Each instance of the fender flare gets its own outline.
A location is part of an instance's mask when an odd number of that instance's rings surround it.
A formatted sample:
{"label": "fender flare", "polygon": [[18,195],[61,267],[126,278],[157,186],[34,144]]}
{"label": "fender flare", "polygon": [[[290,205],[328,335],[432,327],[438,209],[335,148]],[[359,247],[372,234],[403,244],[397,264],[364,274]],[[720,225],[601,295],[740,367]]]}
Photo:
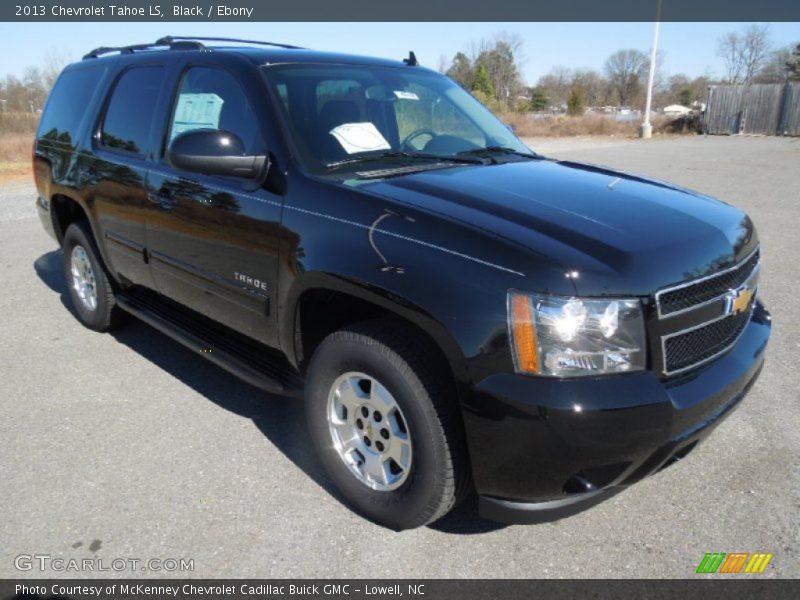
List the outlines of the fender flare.
{"label": "fender flare", "polygon": [[458,343],[445,326],[433,315],[413,302],[381,287],[325,272],[313,271],[304,274],[292,284],[291,288],[282,298],[279,323],[279,338],[282,350],[296,366],[299,360],[298,351],[297,324],[300,301],[305,293],[314,290],[326,290],[346,294],[375,305],[412,323],[432,338],[448,362],[456,380],[464,381],[467,377],[466,358]]}

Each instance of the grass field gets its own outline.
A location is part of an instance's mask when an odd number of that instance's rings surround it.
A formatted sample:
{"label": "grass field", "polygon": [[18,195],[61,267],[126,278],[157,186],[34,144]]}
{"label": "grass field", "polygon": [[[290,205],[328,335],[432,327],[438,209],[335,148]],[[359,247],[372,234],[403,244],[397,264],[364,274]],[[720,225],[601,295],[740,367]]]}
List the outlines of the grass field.
{"label": "grass field", "polygon": [[514,113],[504,113],[499,115],[504,122],[513,126],[516,133],[522,137],[562,137],[585,136],[610,136],[633,137],[637,136],[639,122],[620,122],[613,119],[597,115],[588,115],[577,117],[562,115],[556,115],[547,118],[535,119],[526,114]]}
{"label": "grass field", "polygon": [[31,169],[31,156],[32,134],[9,134],[0,136],[0,183],[21,177],[30,175]]}
{"label": "grass field", "polygon": [[31,164],[31,154],[33,138],[38,119],[38,115],[16,112],[0,112],[0,183],[5,181],[30,174]]}

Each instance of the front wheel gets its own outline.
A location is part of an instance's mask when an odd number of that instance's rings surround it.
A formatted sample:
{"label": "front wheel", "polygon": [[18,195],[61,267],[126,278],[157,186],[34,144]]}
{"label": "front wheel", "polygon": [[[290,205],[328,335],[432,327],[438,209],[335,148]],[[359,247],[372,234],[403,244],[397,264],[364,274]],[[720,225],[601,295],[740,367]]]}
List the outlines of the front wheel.
{"label": "front wheel", "polygon": [[460,417],[452,385],[446,376],[443,362],[419,341],[392,322],[371,322],[330,334],[318,347],[310,363],[306,388],[306,412],[312,443],[326,470],[349,504],[366,518],[397,530],[418,527],[439,519],[454,506],[468,476]]}

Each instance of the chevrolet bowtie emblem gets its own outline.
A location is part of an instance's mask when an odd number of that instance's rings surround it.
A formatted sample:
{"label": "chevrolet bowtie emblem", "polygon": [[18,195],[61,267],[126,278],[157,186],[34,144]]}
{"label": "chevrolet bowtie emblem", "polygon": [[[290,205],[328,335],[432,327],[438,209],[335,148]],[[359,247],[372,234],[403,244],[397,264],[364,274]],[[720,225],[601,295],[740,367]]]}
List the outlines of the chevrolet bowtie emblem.
{"label": "chevrolet bowtie emblem", "polygon": [[756,291],[745,284],[738,288],[729,291],[725,297],[725,315],[738,314],[745,312],[749,308],[755,292]]}

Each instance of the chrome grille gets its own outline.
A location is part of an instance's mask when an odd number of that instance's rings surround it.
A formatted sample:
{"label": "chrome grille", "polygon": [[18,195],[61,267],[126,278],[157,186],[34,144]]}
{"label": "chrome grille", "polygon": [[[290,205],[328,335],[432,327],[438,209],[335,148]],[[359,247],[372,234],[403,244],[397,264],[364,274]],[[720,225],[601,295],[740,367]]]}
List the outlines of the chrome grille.
{"label": "chrome grille", "polygon": [[684,311],[725,295],[729,290],[737,288],[747,280],[761,259],[757,248],[749,257],[730,269],[684,284],[660,291],[656,296],[656,300],[660,317]]}
{"label": "chrome grille", "polygon": [[728,316],[687,332],[664,338],[664,349],[666,369],[670,373],[680,371],[702,363],[722,353],[736,341],[749,321],[750,311],[735,315]]}
{"label": "chrome grille", "polygon": [[[760,260],[759,250],[757,249],[735,266],[706,277],[659,291],[656,295],[658,314],[662,371],[664,375],[673,375],[694,368],[712,360],[732,347],[745,330],[755,305],[755,293],[757,289]],[[736,306],[738,300],[742,305]]]}

